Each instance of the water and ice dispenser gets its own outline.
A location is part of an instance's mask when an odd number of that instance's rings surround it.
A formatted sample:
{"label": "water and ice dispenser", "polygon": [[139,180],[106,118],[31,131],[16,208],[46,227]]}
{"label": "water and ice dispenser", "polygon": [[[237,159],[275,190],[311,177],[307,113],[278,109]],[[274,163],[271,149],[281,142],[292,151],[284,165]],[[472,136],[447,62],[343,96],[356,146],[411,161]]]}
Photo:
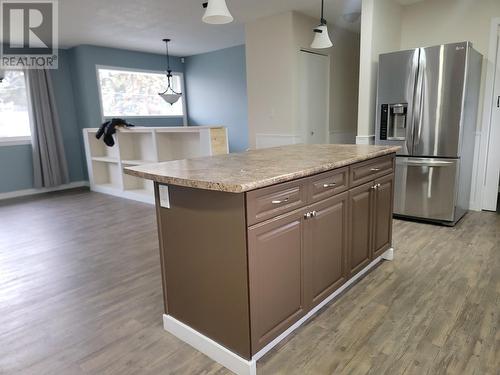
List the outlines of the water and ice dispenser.
{"label": "water and ice dispenser", "polygon": [[398,103],[396,104],[382,104],[381,113],[380,140],[405,140],[406,136],[407,121],[407,117],[408,103]]}

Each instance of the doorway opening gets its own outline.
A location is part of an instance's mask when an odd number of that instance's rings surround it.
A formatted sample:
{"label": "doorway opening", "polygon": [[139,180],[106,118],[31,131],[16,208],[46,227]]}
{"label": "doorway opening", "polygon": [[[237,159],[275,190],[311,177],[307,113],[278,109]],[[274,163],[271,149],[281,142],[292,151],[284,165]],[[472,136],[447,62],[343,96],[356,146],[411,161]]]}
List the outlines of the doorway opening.
{"label": "doorway opening", "polygon": [[491,79],[492,85],[485,96],[485,112],[484,110],[485,123],[483,133],[485,140],[483,144],[486,148],[484,160],[484,178],[482,181],[482,209],[484,210],[500,212],[500,149],[498,145],[500,142],[500,18],[497,18],[492,21],[492,38],[490,48],[490,58],[492,61],[492,68],[488,71],[487,80]]}

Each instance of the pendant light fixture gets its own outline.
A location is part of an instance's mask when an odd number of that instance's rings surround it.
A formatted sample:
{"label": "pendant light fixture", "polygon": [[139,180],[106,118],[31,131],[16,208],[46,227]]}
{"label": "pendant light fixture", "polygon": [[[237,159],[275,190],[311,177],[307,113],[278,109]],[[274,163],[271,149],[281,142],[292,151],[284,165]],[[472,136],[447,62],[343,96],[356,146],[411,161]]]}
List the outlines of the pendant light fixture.
{"label": "pendant light fixture", "polygon": [[160,97],[165,100],[165,101],[171,105],[175,104],[181,97],[183,93],[177,92],[172,88],[171,81],[172,77],[172,71],[170,67],[169,58],[169,54],[168,43],[172,40],[170,39],[163,39],[163,43],[164,41],[166,45],[167,68],[167,77],[168,85],[166,91],[162,93],[159,93]]}
{"label": "pendant light fixture", "polygon": [[324,17],[324,0],[321,0],[321,18],[320,23],[314,30],[313,28],[314,34],[314,38],[310,48],[317,49],[322,49],[329,48],[333,46],[333,44],[330,39],[328,32],[327,23],[326,19]]}
{"label": "pendant light fixture", "polygon": [[232,22],[234,18],[229,11],[225,0],[208,0],[208,2],[203,3],[203,6],[206,10],[204,16],[202,17],[202,21],[209,24],[226,24]]}

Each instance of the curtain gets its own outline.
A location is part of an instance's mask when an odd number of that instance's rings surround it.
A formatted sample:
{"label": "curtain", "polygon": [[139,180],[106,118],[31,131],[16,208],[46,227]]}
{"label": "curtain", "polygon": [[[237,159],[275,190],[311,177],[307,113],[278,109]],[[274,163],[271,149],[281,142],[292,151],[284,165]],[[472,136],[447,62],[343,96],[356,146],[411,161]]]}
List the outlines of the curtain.
{"label": "curtain", "polygon": [[37,188],[58,186],[69,182],[69,175],[62,137],[51,78],[48,70],[40,69],[31,69],[25,71],[30,117],[33,159],[34,177],[34,186]]}

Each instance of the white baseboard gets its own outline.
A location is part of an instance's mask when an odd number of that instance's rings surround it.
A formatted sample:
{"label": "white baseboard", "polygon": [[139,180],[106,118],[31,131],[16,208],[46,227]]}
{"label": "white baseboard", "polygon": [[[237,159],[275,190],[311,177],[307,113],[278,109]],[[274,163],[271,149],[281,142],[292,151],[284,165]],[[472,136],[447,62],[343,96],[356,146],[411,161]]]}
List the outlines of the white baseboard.
{"label": "white baseboard", "polygon": [[169,315],[164,314],[163,319],[164,329],[214,360],[225,367],[239,375],[256,375],[256,362],[271,350],[279,343],[313,316],[321,309],[353,284],[383,259],[392,260],[394,252],[392,247],[383,254],[375,259],[362,270],[338,289],[310,311],[303,317],[253,356],[250,361],[232,352],[218,343]]}
{"label": "white baseboard", "polygon": [[356,142],[356,133],[354,132],[343,132],[333,131],[331,132],[330,133],[330,143],[335,144],[355,144]]}
{"label": "white baseboard", "polygon": [[76,188],[81,187],[89,187],[89,181],[78,181],[76,182],[71,182],[71,183],[49,188],[34,189],[36,188],[13,191],[12,192],[0,193],[0,200],[9,199],[26,196],[35,195],[51,192],[64,190]]}
{"label": "white baseboard", "polygon": [[256,375],[256,361],[252,359],[250,361],[243,358],[227,349],[213,340],[195,330],[183,323],[168,315],[164,314],[163,319],[164,329],[209,357],[235,373],[238,375]]}
{"label": "white baseboard", "polygon": [[282,134],[266,134],[260,133],[256,135],[256,148],[258,149],[274,147],[281,146],[297,144],[302,143],[302,138],[296,135]]}
{"label": "white baseboard", "polygon": [[356,139],[356,144],[363,145],[371,145],[375,144],[375,135],[370,135],[366,136],[357,136]]}

